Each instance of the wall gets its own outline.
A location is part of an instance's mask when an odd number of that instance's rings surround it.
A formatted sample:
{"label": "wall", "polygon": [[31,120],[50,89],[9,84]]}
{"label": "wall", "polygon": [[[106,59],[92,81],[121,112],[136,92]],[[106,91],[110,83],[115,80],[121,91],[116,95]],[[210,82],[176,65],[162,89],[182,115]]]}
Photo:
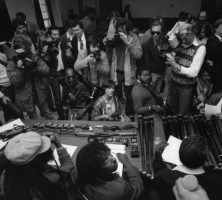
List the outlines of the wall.
{"label": "wall", "polygon": [[167,18],[171,18],[178,17],[179,12],[183,10],[188,12],[194,15],[198,15],[200,8],[201,4],[201,0],[123,0],[123,6],[127,4],[131,4],[131,8],[132,16],[135,18],[148,18],[153,17],[159,15]]}
{"label": "wall", "polygon": [[33,0],[5,0],[8,10],[9,14],[11,19],[15,18],[16,13],[18,12],[22,12],[26,14],[27,19],[36,23],[37,24],[35,13],[34,5],[32,1]]}

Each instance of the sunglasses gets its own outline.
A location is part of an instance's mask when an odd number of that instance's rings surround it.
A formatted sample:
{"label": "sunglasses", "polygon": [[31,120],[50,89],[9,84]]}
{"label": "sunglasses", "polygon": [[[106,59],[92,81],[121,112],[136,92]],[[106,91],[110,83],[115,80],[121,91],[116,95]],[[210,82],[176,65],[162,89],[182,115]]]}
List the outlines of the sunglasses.
{"label": "sunglasses", "polygon": [[160,35],[162,33],[159,31],[153,31],[151,32],[153,36],[155,33],[156,35]]}

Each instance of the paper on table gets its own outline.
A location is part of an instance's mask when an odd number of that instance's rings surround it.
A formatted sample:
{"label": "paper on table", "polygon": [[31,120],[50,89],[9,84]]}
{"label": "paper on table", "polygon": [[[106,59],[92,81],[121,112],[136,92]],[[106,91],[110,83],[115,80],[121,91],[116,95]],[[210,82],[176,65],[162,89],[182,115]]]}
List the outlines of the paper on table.
{"label": "paper on table", "polygon": [[122,177],[123,169],[123,165],[118,159],[116,155],[118,153],[126,154],[125,153],[125,145],[115,144],[111,144],[107,143],[107,145],[111,150],[112,155],[115,157],[118,163],[118,167],[116,171],[117,172],[120,174],[118,175]]}
{"label": "paper on table", "polygon": [[[77,146],[68,145],[62,144],[62,145],[67,151],[70,156],[71,157],[72,157],[77,148]],[[53,152],[54,159],[55,159],[59,167],[60,166],[61,166],[58,155],[56,148]],[[51,165],[55,165],[57,164],[53,161],[49,161],[48,164]]]}
{"label": "paper on table", "polygon": [[162,154],[163,161],[170,163],[172,163],[176,165],[180,165],[182,164],[179,157],[179,149],[182,142],[183,141],[173,136],[170,136],[168,140],[168,144],[169,144],[164,150]]}
{"label": "paper on table", "polygon": [[207,119],[210,119],[211,116],[214,115],[221,113],[222,99],[221,97],[221,99],[216,106],[211,105],[207,104],[205,104],[205,115]]}
{"label": "paper on table", "polygon": [[0,127],[0,132],[3,132],[8,130],[13,129],[14,125],[24,126],[24,123],[20,120],[22,119],[17,119]]}

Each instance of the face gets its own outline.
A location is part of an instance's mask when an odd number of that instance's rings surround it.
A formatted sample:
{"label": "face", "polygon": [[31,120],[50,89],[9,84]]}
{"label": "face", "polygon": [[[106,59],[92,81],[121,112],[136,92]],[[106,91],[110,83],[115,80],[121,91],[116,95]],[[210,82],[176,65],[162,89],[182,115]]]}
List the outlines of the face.
{"label": "face", "polygon": [[157,41],[160,39],[161,31],[161,26],[157,25],[159,26],[155,26],[151,27],[151,31],[153,39]]}
{"label": "face", "polygon": [[116,158],[109,152],[108,156],[106,160],[105,165],[104,167],[112,172],[116,171],[118,167],[118,164]]}
{"label": "face", "polygon": [[200,21],[205,21],[206,19],[206,13],[205,12],[201,12],[199,17]]}
{"label": "face", "polygon": [[52,40],[57,41],[58,41],[60,37],[60,33],[59,30],[52,30],[51,32],[51,36]]}
{"label": "face", "polygon": [[152,79],[151,74],[149,70],[144,70],[146,71],[141,71],[141,75],[139,77],[140,81],[145,84],[149,84],[150,83]]}
{"label": "face", "polygon": [[120,32],[127,34],[126,27],[124,24],[123,26],[119,26],[117,29],[118,34]]}
{"label": "face", "polygon": [[96,52],[100,50],[100,47],[98,43],[98,45],[94,45],[90,44],[90,52],[92,53]]}
{"label": "face", "polygon": [[185,29],[181,31],[180,32],[180,37],[183,44],[187,45],[191,45],[192,44],[194,39],[194,34],[190,31]]}
{"label": "face", "polygon": [[221,25],[220,24],[216,30],[216,33],[220,36],[222,37],[222,24]]}
{"label": "face", "polygon": [[105,90],[105,94],[111,97],[114,95],[114,90],[115,92],[114,86],[110,88],[106,88]]}
{"label": "face", "polygon": [[19,25],[16,30],[17,33],[20,34],[26,34],[27,33],[27,29],[26,25]]}
{"label": "face", "polygon": [[81,29],[79,25],[76,26],[72,28],[73,33],[76,37],[81,38],[83,33],[83,29]]}
{"label": "face", "polygon": [[205,31],[203,27],[201,30],[201,37],[204,38],[205,38]]}

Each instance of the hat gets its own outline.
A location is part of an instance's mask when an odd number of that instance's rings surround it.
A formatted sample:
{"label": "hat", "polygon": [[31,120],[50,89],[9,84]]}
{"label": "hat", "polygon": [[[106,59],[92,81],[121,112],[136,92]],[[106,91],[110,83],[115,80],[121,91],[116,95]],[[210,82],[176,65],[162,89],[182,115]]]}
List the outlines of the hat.
{"label": "hat", "polygon": [[222,18],[218,19],[217,19],[214,24],[214,28],[218,28],[222,23]]}
{"label": "hat", "polygon": [[35,132],[26,132],[28,133],[23,133],[16,136],[11,139],[8,143],[4,151],[5,157],[12,163],[16,165],[23,165],[28,163],[36,157],[37,155],[47,151],[51,146],[51,142],[49,138],[45,136],[42,136]]}

